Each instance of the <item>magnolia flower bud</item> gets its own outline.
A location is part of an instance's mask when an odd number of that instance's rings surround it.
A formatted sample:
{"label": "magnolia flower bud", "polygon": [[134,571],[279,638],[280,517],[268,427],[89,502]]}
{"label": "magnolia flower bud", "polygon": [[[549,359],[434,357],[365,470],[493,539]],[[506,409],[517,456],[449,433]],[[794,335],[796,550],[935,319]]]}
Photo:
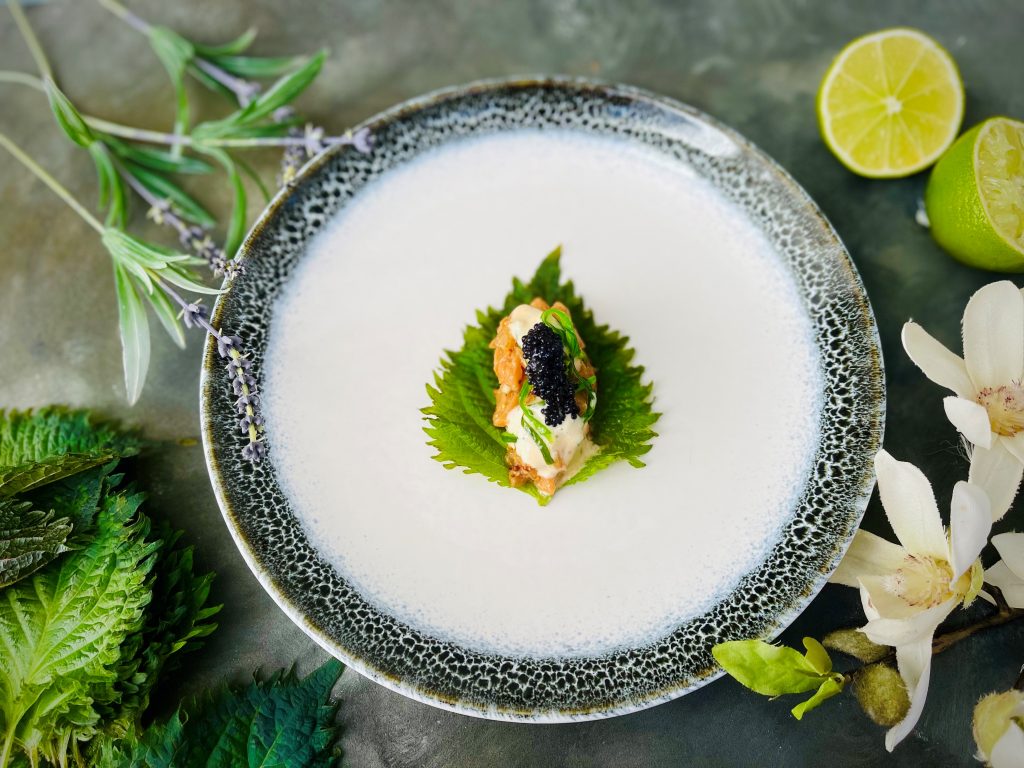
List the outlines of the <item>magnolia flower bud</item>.
{"label": "magnolia flower bud", "polygon": [[992,693],[982,698],[975,708],[973,720],[973,733],[979,752],[978,757],[994,768],[1007,768],[1024,763],[1024,757],[1019,752],[1019,744],[1024,742],[1024,691],[1012,690],[1001,693]]}
{"label": "magnolia flower bud", "polygon": [[899,673],[891,666],[884,664],[871,664],[863,669],[854,676],[853,689],[856,697],[862,708],[872,721],[879,725],[890,727],[902,721],[906,716],[910,707],[910,702],[905,684]]}

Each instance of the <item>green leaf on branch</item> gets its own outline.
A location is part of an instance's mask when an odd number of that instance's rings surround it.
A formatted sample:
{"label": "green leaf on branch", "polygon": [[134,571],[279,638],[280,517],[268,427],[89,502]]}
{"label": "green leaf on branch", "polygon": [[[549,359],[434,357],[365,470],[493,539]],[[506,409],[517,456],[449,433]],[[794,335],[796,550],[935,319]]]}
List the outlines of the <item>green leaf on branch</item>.
{"label": "green leaf on branch", "polygon": [[797,719],[826,700],[842,691],[845,683],[843,675],[832,672],[832,662],[822,645],[813,638],[804,638],[805,655],[790,647],[774,645],[761,640],[730,641],[716,645],[712,650],[713,656],[728,674],[745,686],[760,694],[773,697],[816,690],[814,696],[793,708],[792,713]]}
{"label": "green leaf on branch", "polygon": [[[175,89],[176,99],[176,112],[174,128],[175,135],[183,135],[188,132],[189,118],[189,105],[184,80],[186,70],[195,55],[195,50],[190,42],[173,31],[165,27],[151,26],[149,30],[149,37],[152,48],[164,66]],[[181,156],[181,145],[177,144],[171,149],[171,154],[176,157]]]}
{"label": "green leaf on branch", "polygon": [[122,179],[115,166],[108,149],[103,143],[97,141],[90,144],[87,148],[96,168],[99,182],[99,194],[98,209],[107,209],[106,226],[123,227],[127,217],[127,193]]}
{"label": "green leaf on branch", "polygon": [[213,228],[216,224],[216,219],[197,201],[180,187],[163,175],[136,163],[127,160],[124,164],[126,170],[154,195],[170,202],[175,213],[190,222],[205,228]]}
{"label": "green leaf on branch", "polygon": [[7,587],[34,572],[67,550],[66,542],[72,527],[67,517],[55,518],[53,512],[43,512],[32,508],[32,503],[0,498],[0,587]]}
{"label": "green leaf on branch", "polygon": [[[591,423],[594,440],[601,448],[565,486],[581,481],[616,462],[625,461],[636,468],[644,466],[641,457],[651,449],[650,441],[657,435],[652,428],[660,415],[653,410],[652,385],[642,383],[644,368],[633,363],[634,352],[627,337],[597,323],[570,281],[561,283],[560,247],[546,257],[528,283],[513,279],[513,288],[499,308],[476,312],[476,324],[465,328],[461,350],[446,352],[432,383],[425,386],[432,404],[423,409],[428,444],[438,451],[433,458],[449,469],[460,468],[467,474],[477,473],[502,486],[509,486],[502,431],[491,424],[494,407],[493,391],[498,385],[493,369],[493,353],[489,345],[502,318],[516,307],[539,296],[549,303],[560,301],[568,307],[592,363],[598,371],[600,396]],[[544,505],[551,499],[540,494],[531,483],[518,487]]]}
{"label": "green leaf on branch", "polygon": [[114,263],[115,285],[119,314],[119,323],[126,394],[129,405],[134,405],[140,396],[148,370],[150,355],[150,342],[148,322],[143,304],[127,270],[119,264]]}
{"label": "green leaf on branch", "polygon": [[307,61],[305,56],[257,57],[233,55],[207,56],[210,62],[233,75],[244,78],[262,78],[279,77],[295,69]]}
{"label": "green leaf on branch", "polygon": [[[261,120],[269,117],[278,109],[290,103],[306,88],[310,85],[319,73],[326,56],[326,51],[322,51],[308,59],[303,66],[278,80],[266,91],[258,96],[243,108],[220,120],[204,122],[194,127],[192,134],[193,140],[201,144],[204,139],[230,137],[241,137],[240,131],[257,127]],[[280,124],[273,124],[276,129]]]}
{"label": "green leaf on branch", "polygon": [[176,157],[171,153],[164,150],[126,143],[108,135],[104,135],[103,140],[119,158],[155,171],[167,173],[198,174],[205,174],[213,171],[214,167],[201,159],[187,155]]}
{"label": "green leaf on branch", "polygon": [[841,693],[844,688],[845,680],[842,676],[837,675],[826,678],[812,697],[805,701],[798,704],[791,710],[791,714],[798,720],[802,720],[803,715],[819,706],[825,701],[830,698]]}
{"label": "green leaf on branch", "polygon": [[248,49],[257,37],[257,29],[252,26],[236,38],[226,43],[218,45],[209,45],[192,43],[196,53],[205,58],[220,56],[237,55],[242,53]]}
{"label": "green leaf on branch", "polygon": [[892,648],[874,643],[862,632],[856,629],[839,629],[828,634],[822,639],[822,644],[827,648],[838,651],[853,657],[864,663],[870,663],[878,661],[891,654]]}
{"label": "green leaf on branch", "polygon": [[55,117],[59,125],[69,139],[76,144],[82,147],[88,147],[96,140],[96,136],[86,123],[84,119],[67,97],[50,78],[45,78],[44,83],[46,94]]}

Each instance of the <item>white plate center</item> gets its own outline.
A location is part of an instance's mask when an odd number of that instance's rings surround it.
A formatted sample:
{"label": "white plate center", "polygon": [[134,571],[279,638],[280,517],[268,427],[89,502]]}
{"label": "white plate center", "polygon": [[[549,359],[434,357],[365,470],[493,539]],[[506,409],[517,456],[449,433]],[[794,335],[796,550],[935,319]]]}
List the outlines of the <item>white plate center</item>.
{"label": "white plate center", "polygon": [[[272,456],[282,486],[314,544],[369,601],[418,629],[476,650],[535,656],[595,654],[650,642],[709,608],[763,560],[780,535],[803,489],[817,442],[822,380],[809,321],[786,266],[745,214],[686,166],[622,140],[575,133],[522,131],[453,142],[373,181],[314,239],[273,310],[264,403]],[[546,509],[524,494],[443,467],[431,459],[418,410],[428,404],[425,389],[444,349],[456,349],[476,309],[501,302],[514,276],[528,278],[546,254],[561,243],[563,276],[571,278],[597,319],[628,335],[655,388],[659,434],[642,470],[620,465],[559,493]]]}

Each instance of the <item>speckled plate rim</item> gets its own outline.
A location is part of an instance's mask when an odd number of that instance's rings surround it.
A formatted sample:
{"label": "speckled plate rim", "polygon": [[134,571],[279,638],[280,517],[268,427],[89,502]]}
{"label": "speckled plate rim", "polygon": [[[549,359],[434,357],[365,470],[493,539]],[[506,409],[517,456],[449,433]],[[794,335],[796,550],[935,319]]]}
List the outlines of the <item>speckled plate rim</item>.
{"label": "speckled plate rim", "polygon": [[[830,241],[858,304],[860,328],[870,348],[871,423],[867,431],[867,444],[860,448],[861,472],[853,481],[858,493],[851,501],[846,534],[833,542],[832,555],[787,609],[775,615],[760,636],[773,640],[801,614],[821,590],[851,544],[875,486],[871,459],[883,442],[886,403],[884,365],[877,325],[861,277],[834,228],[806,191],[782,167],[750,141],[708,115],[684,103],[636,87],[583,78],[558,76],[526,76],[480,80],[464,85],[443,88],[406,101],[367,119],[352,130],[368,129],[375,135],[392,122],[445,102],[505,89],[574,89],[596,95],[612,96],[674,112],[725,135],[746,155],[752,156],[801,205],[802,213],[817,220]],[[218,455],[219,451],[240,451],[241,443],[219,448],[213,434],[213,397],[221,365],[215,338],[208,335],[200,379],[201,430],[206,464],[217,501],[235,545],[261,585],[291,620],[325,650],[362,675],[413,700],[461,714],[495,720],[540,723],[562,723],[609,718],[642,710],[676,699],[720,677],[724,673],[712,665],[686,680],[639,697],[635,695],[619,704],[579,709],[515,709],[454,698],[386,673],[372,661],[342,646],[296,604],[274,574],[270,573],[243,532]],[[257,219],[240,248],[239,256],[248,258],[257,239],[295,192],[341,153],[355,151],[342,144],[328,149],[305,165],[292,181],[277,193]],[[226,282],[210,317],[215,328],[222,325],[226,299],[231,294],[231,285]]]}

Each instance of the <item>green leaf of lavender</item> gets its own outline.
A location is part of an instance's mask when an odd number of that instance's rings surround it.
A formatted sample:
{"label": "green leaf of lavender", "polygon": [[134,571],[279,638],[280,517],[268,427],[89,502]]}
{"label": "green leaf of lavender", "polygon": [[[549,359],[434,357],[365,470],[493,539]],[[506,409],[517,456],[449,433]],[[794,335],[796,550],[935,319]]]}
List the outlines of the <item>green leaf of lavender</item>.
{"label": "green leaf of lavender", "polygon": [[168,151],[133,145],[120,141],[113,137],[105,135],[101,138],[118,157],[144,167],[151,170],[169,173],[196,174],[205,174],[214,171],[213,166],[201,159],[187,155],[175,157]]}
{"label": "green leaf of lavender", "polygon": [[207,122],[196,126],[192,133],[193,139],[201,140],[205,138],[236,136],[239,128],[252,126],[278,109],[294,100],[305,88],[309,86],[319,73],[326,55],[326,51],[322,51],[309,59],[302,67],[280,79],[272,86],[242,109],[221,120]]}
{"label": "green leaf of lavender", "polygon": [[180,348],[184,349],[186,345],[185,335],[180,323],[176,308],[172,303],[166,293],[158,288],[150,293],[145,294],[158,319],[174,343]]}
{"label": "green leaf of lavender", "polygon": [[45,82],[46,93],[52,110],[58,123],[70,140],[82,147],[87,147],[95,141],[96,137],[72,103],[53,81],[47,78]]}
{"label": "green leaf of lavender", "polygon": [[106,146],[100,142],[93,142],[87,148],[96,168],[100,182],[99,209],[107,209],[106,226],[122,227],[127,217],[127,197],[123,182],[115,166]]}
{"label": "green leaf of lavender", "polygon": [[193,45],[196,52],[201,56],[208,59],[213,57],[234,55],[241,54],[250,47],[257,35],[257,31],[255,27],[250,27],[238,37],[226,43],[219,45],[209,45],[194,43]]}
{"label": "green leaf of lavender", "polygon": [[264,198],[266,203],[269,203],[272,198],[272,194],[260,176],[252,166],[244,160],[236,157],[235,162],[237,166],[257,187]]}
{"label": "green leaf of lavender", "polygon": [[145,310],[130,276],[122,265],[115,263],[114,267],[116,294],[117,294],[127,401],[133,405],[138,399],[141,393],[148,369],[150,356],[150,341],[148,323]]}
{"label": "green leaf of lavender", "polygon": [[[177,136],[187,133],[189,121],[189,106],[184,81],[184,75],[189,64],[195,55],[195,50],[190,42],[166,27],[154,26],[149,28],[149,37],[152,48],[166,69],[176,92],[176,111],[174,131]],[[173,155],[180,156],[182,146],[176,145],[172,150]]]}
{"label": "green leaf of lavender", "polygon": [[233,258],[243,240],[246,233],[247,211],[247,201],[245,188],[236,165],[232,161],[228,169],[229,178],[233,191],[234,201],[224,246],[225,256],[229,259]]}
{"label": "green leaf of lavender", "polygon": [[[198,81],[208,89],[220,95],[233,103],[237,103],[236,94],[229,88],[214,78],[193,63],[188,66],[187,71]],[[193,138],[195,138],[195,133],[193,129]]]}
{"label": "green leaf of lavender", "polygon": [[295,69],[306,61],[306,56],[260,57],[229,55],[206,57],[210,62],[236,76],[246,78],[261,78],[280,77]]}
{"label": "green leaf of lavender", "polygon": [[159,197],[170,201],[178,215],[191,222],[206,228],[216,227],[216,219],[197,201],[183,189],[164,175],[127,160],[124,164],[127,171],[151,192]]}

